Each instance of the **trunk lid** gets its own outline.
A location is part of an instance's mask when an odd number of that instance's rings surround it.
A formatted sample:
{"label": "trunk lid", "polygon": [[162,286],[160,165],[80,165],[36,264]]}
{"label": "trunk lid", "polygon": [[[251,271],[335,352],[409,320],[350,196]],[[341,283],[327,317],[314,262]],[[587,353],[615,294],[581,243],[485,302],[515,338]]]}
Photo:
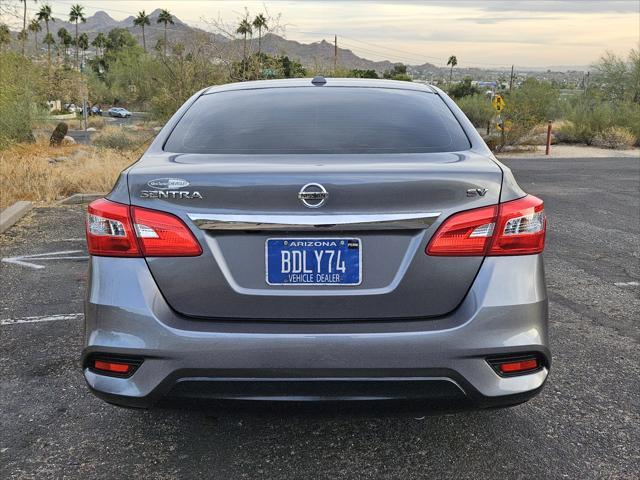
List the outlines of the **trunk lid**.
{"label": "trunk lid", "polygon": [[[371,319],[441,316],[456,308],[468,291],[482,262],[482,257],[430,257],[425,254],[425,246],[441,222],[455,212],[498,203],[503,172],[492,160],[472,152],[378,155],[239,155],[171,154],[147,155],[128,172],[131,204],[178,215],[191,229],[203,248],[202,256],[178,258],[147,258],[148,265],[163,295],[172,308],[185,315],[208,318],[289,320],[294,319]],[[361,249],[361,277],[358,285],[272,285],[267,282],[265,252],[267,239],[358,239]],[[310,182],[322,185],[329,195],[320,208],[307,208],[297,196],[301,188]],[[467,190],[486,189],[484,195],[469,196]]]}

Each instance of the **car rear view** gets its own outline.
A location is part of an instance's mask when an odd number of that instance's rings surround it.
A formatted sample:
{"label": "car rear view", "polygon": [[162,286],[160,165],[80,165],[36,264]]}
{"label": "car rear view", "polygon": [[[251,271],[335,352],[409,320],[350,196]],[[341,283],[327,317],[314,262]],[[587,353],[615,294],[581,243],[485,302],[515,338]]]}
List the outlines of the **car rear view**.
{"label": "car rear view", "polygon": [[498,162],[456,105],[439,89],[403,82],[322,78],[242,83],[208,88],[191,97],[166,125],[140,160],[124,171],[110,195],[89,205],[87,228],[90,263],[83,370],[90,389],[100,397],[118,405],[143,407],[194,400],[296,402],[406,401],[425,406],[485,407],[518,404],[540,392],[550,367],[547,333],[547,299],[542,258],[546,226],[542,201],[520,190],[509,170]]}

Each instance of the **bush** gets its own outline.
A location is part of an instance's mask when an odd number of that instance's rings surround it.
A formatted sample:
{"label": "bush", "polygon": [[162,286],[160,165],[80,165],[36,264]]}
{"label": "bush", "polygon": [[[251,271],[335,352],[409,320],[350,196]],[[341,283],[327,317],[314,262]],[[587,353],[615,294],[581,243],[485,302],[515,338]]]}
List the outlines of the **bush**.
{"label": "bush", "polygon": [[145,141],[138,135],[127,132],[124,128],[120,127],[111,126],[103,129],[92,139],[92,143],[96,146],[104,148],[119,150],[134,150],[142,145]]}
{"label": "bush", "polygon": [[609,102],[596,93],[590,93],[589,95],[577,97],[568,103],[565,117],[568,121],[558,130],[557,137],[559,141],[570,143],[585,143],[589,145],[593,144],[597,135],[612,127],[623,127],[629,130],[637,140],[640,136],[640,104],[628,101],[620,102]]}
{"label": "bush", "polygon": [[593,141],[593,145],[604,148],[619,149],[624,149],[632,147],[636,143],[637,139],[629,129],[622,127],[610,127],[596,134]]}
{"label": "bush", "polygon": [[475,95],[480,93],[480,90],[476,86],[472,84],[472,80],[470,77],[466,77],[463,81],[455,84],[449,88],[447,92],[449,96],[455,99],[460,99],[464,97]]}
{"label": "bush", "polygon": [[40,69],[25,58],[17,54],[11,53],[1,53],[0,58],[0,150],[15,142],[30,142],[34,141],[32,129],[36,121],[43,117],[44,109],[39,107],[45,103],[43,82]]}
{"label": "bush", "polygon": [[459,107],[473,124],[475,126],[479,128],[485,128],[495,115],[495,112],[488,97],[481,94],[466,96],[455,101]]}
{"label": "bush", "polygon": [[507,126],[498,149],[500,149],[506,145],[517,145],[530,136],[534,127],[554,117],[554,110],[559,98],[559,90],[547,82],[543,82],[530,78],[525,81],[521,87],[513,90],[506,95],[506,108],[501,114],[504,124]]}

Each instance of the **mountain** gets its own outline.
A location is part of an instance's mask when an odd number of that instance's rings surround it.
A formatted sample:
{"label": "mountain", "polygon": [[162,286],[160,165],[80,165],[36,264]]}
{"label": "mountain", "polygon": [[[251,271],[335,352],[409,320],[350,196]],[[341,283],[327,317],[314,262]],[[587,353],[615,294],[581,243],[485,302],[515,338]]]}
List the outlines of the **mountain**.
{"label": "mountain", "polygon": [[[308,44],[297,42],[272,33],[266,33],[262,39],[262,51],[272,55],[285,55],[300,62],[306,67],[330,69],[334,63],[334,44],[324,39],[320,41]],[[170,43],[183,43],[188,50],[195,42],[197,38],[204,38],[214,42],[216,50],[241,57],[243,48],[243,40],[205,31],[188,25],[173,15],[174,24],[167,25],[167,35]],[[142,29],[134,25],[134,15],[117,21],[104,11],[99,11],[87,18],[86,23],[78,23],[78,31],[87,33],[91,41],[99,33],[106,34],[114,28],[125,28],[142,44]],[[384,61],[374,61],[358,56],[351,50],[338,47],[337,60],[339,66],[350,69],[374,70],[381,73],[392,68],[398,62]],[[148,49],[152,49],[164,35],[164,25],[156,23],[161,10],[156,9],[150,13],[150,25],[145,26],[145,36]],[[421,65],[408,65],[408,72],[416,78],[428,79],[444,75],[448,77],[448,69],[426,63]],[[477,78],[482,78],[489,72],[502,72],[501,68],[487,69],[457,67],[454,71],[454,79],[460,79],[467,75]],[[55,22],[49,25],[55,38],[58,30],[64,26],[73,36],[75,32],[75,24],[56,18]],[[571,71],[586,71],[589,67],[577,66],[559,66],[548,68],[554,72]],[[257,51],[257,39],[253,37],[250,41],[252,51]],[[529,68],[530,72],[547,72],[547,68]],[[27,42],[27,48],[32,49],[33,42]]]}

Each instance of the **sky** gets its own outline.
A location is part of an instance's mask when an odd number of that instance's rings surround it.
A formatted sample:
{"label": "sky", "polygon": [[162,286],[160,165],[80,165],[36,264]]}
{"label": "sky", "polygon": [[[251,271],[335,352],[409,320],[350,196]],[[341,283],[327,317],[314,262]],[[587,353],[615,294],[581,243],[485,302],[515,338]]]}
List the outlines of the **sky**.
{"label": "sky", "polygon": [[[207,29],[211,20],[221,19],[228,24],[235,24],[243,16],[246,7],[252,16],[265,11],[273,18],[279,17],[279,33],[289,39],[307,43],[325,39],[333,41],[333,35],[337,33],[339,46],[350,49],[359,56],[374,60],[389,60],[411,64],[432,63],[442,67],[450,55],[456,54],[459,66],[484,68],[519,66],[540,67],[573,65],[580,66],[592,64],[607,50],[626,56],[631,48],[638,48],[640,40],[640,0],[501,0],[351,1],[329,0],[269,1],[109,0],[50,0],[54,16],[65,17],[72,3],[80,3],[90,15],[101,9],[120,20],[143,9],[148,13],[156,8],[166,8],[185,23]],[[37,9],[39,3],[27,2],[31,13]]]}

